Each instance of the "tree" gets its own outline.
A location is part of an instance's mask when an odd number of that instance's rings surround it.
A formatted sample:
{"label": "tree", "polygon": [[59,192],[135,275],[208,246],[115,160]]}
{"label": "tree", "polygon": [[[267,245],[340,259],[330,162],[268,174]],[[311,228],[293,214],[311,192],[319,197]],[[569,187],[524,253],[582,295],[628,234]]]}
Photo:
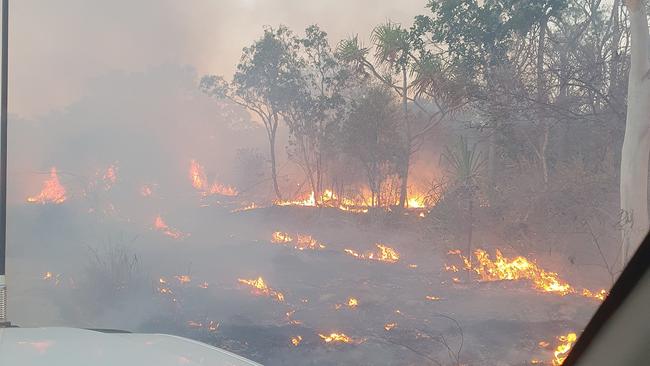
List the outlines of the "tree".
{"label": "tree", "polygon": [[300,66],[297,51],[299,46],[295,37],[288,28],[281,26],[277,29],[266,28],[262,37],[249,47],[245,48],[231,83],[226,82],[221,76],[207,75],[202,78],[200,88],[207,94],[231,101],[245,108],[257,116],[264,125],[269,143],[270,153],[271,174],[276,198],[282,199],[277,177],[276,146],[276,137],[281,117],[287,110],[290,103],[300,89]]}
{"label": "tree", "polygon": [[648,45],[650,41],[646,11],[646,4],[644,0],[626,0],[626,5],[630,12],[631,50],[631,62],[629,75],[627,116],[624,140],[621,158],[620,190],[621,208],[623,216],[622,251],[621,255],[623,263],[627,262],[647,234],[650,227],[648,215],[648,167],[650,151],[650,66]]}
{"label": "tree", "polygon": [[[368,57],[370,49],[362,46],[357,36],[341,41],[337,49],[337,55],[361,74],[370,75],[397,94],[401,102],[402,112],[401,123],[405,155],[398,163],[398,173],[400,178],[399,207],[405,207],[408,199],[408,188],[411,160],[427,134],[445,118],[455,108],[459,107],[458,101],[448,98],[454,94],[438,86],[443,85],[450,86],[445,81],[447,70],[442,69],[437,56],[426,48],[427,42],[422,39],[422,28],[414,27],[409,31],[398,24],[387,22],[374,28],[371,37],[374,53],[375,63],[371,62]],[[417,120],[409,110],[409,105],[413,105],[427,117]],[[432,104],[428,109],[426,103]]]}
{"label": "tree", "polygon": [[283,115],[291,133],[291,145],[288,149],[289,155],[303,170],[314,194],[317,204],[322,198],[323,187],[327,162],[327,155],[332,155],[336,153],[334,147],[335,143],[334,139],[346,110],[346,103],[341,93],[346,83],[343,70],[331,49],[327,37],[327,33],[323,31],[315,24],[306,29],[304,38],[299,39],[301,63],[301,83],[295,86],[301,88],[292,93],[295,97],[289,101],[288,106]]}
{"label": "tree", "polygon": [[404,153],[402,137],[399,132],[399,109],[386,86],[369,85],[364,88],[361,95],[356,99],[351,111],[343,126],[341,133],[344,139],[344,149],[352,157],[357,159],[362,165],[372,195],[371,200],[371,206],[378,207],[387,203],[382,201],[382,185],[386,177],[395,171],[396,164]]}
{"label": "tree", "polygon": [[474,205],[475,197],[479,187],[478,182],[484,162],[480,152],[474,146],[470,147],[466,138],[461,136],[458,142],[453,148],[447,147],[441,156],[446,162],[449,168],[449,173],[453,179],[452,185],[460,198],[465,198],[467,205],[467,257],[469,260],[469,266],[471,269],[472,254],[471,250],[473,237],[474,213]]}

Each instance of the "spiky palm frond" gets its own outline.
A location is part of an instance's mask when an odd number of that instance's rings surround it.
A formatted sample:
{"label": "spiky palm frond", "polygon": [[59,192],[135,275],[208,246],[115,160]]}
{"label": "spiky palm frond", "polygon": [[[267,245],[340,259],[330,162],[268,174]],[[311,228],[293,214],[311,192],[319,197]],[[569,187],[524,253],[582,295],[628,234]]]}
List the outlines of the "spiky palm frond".
{"label": "spiky palm frond", "polygon": [[391,64],[395,62],[400,58],[404,57],[410,50],[410,45],[408,37],[408,31],[404,29],[398,24],[388,22],[375,27],[371,36],[371,41],[375,47],[375,58],[380,63],[384,63],[386,62]]}
{"label": "spiky palm frond", "polygon": [[336,53],[337,57],[344,62],[350,63],[357,66],[362,65],[365,59],[368,52],[368,48],[363,47],[358,38],[358,35],[350,38],[342,40],[337,46]]}
{"label": "spiky palm frond", "polygon": [[460,184],[468,186],[474,184],[485,162],[485,161],[475,146],[470,147],[466,139],[461,135],[458,141],[453,148],[447,147],[443,153],[442,156],[450,166],[450,172],[456,182]]}

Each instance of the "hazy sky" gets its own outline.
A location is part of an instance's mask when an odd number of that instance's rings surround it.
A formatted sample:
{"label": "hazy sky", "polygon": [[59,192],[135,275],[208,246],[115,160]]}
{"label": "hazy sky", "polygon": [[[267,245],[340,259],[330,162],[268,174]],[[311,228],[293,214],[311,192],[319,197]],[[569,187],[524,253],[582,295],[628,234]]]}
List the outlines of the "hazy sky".
{"label": "hazy sky", "polygon": [[241,49],[260,36],[263,25],[285,24],[296,31],[301,31],[309,24],[317,23],[328,32],[333,43],[346,36],[358,34],[366,39],[373,25],[388,19],[408,25],[414,16],[425,12],[425,0],[142,0],[15,0],[11,2],[10,37],[10,113],[30,118],[63,108],[83,96],[90,81],[113,70],[141,71],[160,64],[175,64],[192,65],[200,73],[216,73],[230,76],[239,58]]}

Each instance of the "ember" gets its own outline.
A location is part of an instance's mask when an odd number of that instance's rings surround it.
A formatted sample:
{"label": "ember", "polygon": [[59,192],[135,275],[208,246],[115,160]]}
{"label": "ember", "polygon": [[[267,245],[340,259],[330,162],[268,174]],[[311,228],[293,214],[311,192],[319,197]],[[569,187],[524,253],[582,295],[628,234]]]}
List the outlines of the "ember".
{"label": "ember", "polygon": [[398,323],[387,323],[384,325],[384,329],[387,331],[389,331],[395,328],[397,324]]}
{"label": "ember", "polygon": [[45,180],[43,183],[41,191],[38,195],[26,198],[29,203],[36,203],[45,204],[47,203],[60,204],[66,201],[66,190],[60,183],[58,178],[57,171],[56,167],[52,167],[50,171],[50,175],[49,179]]}

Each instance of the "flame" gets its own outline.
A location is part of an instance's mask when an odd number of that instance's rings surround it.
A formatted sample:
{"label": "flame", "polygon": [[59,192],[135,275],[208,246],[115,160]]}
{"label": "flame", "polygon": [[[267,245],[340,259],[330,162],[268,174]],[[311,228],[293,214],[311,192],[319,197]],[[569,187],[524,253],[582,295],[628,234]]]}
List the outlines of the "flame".
{"label": "flame", "polygon": [[299,346],[302,340],[302,336],[298,335],[299,336],[293,337],[291,339],[291,344],[295,347]]}
{"label": "flame", "polygon": [[256,279],[249,280],[245,279],[238,279],[238,282],[247,285],[251,288],[251,293],[258,296],[262,295],[274,298],[275,299],[280,302],[284,302],[284,297],[283,293],[274,290],[268,287],[263,278],[261,276]]}
{"label": "flame", "polygon": [[180,239],[186,235],[177,229],[169,227],[160,215],[159,215],[155,218],[154,223],[154,228],[159,231],[160,231],[164,234],[174,239]]}
{"label": "flame", "polygon": [[[497,249],[495,253],[495,260],[491,259],[487,252],[481,249],[477,249],[474,253],[476,261],[472,261],[461,254],[460,250],[453,250],[448,252],[448,254],[457,255],[463,260],[465,270],[471,270],[480,276],[480,281],[525,280],[531,281],[533,288],[541,292],[553,293],[562,296],[578,293],[575,288],[565,281],[561,279],[557,273],[544,270],[533,261],[529,260],[523,256],[519,256],[511,259],[506,257]],[[602,300],[608,295],[605,289],[594,292],[587,289],[583,289],[580,295],[586,297]],[[458,272],[458,267],[445,265],[445,269],[452,272]]]}
{"label": "flame", "polygon": [[407,203],[407,207],[411,208],[415,208],[422,209],[427,208],[423,198],[419,197],[409,197]]}
{"label": "flame", "polygon": [[601,301],[605,301],[603,300],[608,296],[608,292],[604,289],[598,290],[600,291],[593,292],[587,289],[583,289],[581,293],[581,296],[597,299]]}
{"label": "flame", "polygon": [[191,282],[191,277],[188,275],[176,275],[175,277],[179,282],[181,284],[185,284]]}
{"label": "flame", "polygon": [[350,337],[343,333],[331,333],[328,335],[319,334],[319,337],[324,340],[325,343],[353,343],[353,341]]}
{"label": "flame", "polygon": [[215,182],[209,184],[203,167],[195,160],[190,161],[189,177],[192,185],[196,190],[201,192],[205,196],[217,194],[225,196],[237,196],[238,192],[236,188],[229,186],[222,185],[221,183]]}
{"label": "flame", "polygon": [[207,282],[203,282],[197,286],[200,288],[205,289],[207,289],[209,287],[209,283]]}
{"label": "flame", "polygon": [[50,171],[50,177],[43,182],[41,191],[38,195],[26,198],[29,203],[36,203],[45,204],[47,203],[60,204],[67,200],[66,194],[66,190],[60,183],[58,178],[57,171],[56,167],[52,167]]}
{"label": "flame", "polygon": [[287,243],[293,241],[293,239],[288,233],[276,231],[272,235],[272,243],[281,244]]}
{"label": "flame", "polygon": [[43,280],[49,280],[53,278],[53,276],[52,272],[48,272],[50,271],[46,272],[45,273],[43,276]]}
{"label": "flame", "polygon": [[569,352],[575,343],[577,339],[576,333],[571,332],[566,335],[560,336],[557,338],[560,343],[556,348],[554,352],[554,357],[552,361],[552,366],[558,366],[562,365],[568,356]]}
{"label": "flame", "polygon": [[215,332],[218,330],[220,323],[211,320],[208,324],[207,329],[207,330],[211,332]]}
{"label": "flame", "polygon": [[375,252],[370,252],[365,254],[361,254],[351,249],[344,249],[344,252],[348,254],[357,258],[362,259],[372,260],[390,263],[395,263],[399,261],[400,257],[399,253],[394,249],[390,247],[383,244],[375,244],[378,250]]}
{"label": "flame", "polygon": [[149,185],[143,185],[140,190],[140,192],[141,196],[146,197],[151,197],[153,193],[153,190],[151,186]]}
{"label": "flame", "polygon": [[425,298],[428,300],[433,301],[437,301],[441,300],[441,298],[436,296],[428,295]]}
{"label": "flame", "polygon": [[217,182],[214,182],[210,187],[208,194],[212,195],[216,194],[233,197],[238,195],[238,193],[237,189],[231,186],[226,186],[221,184]]}
{"label": "flame", "polygon": [[323,244],[319,242],[310,235],[301,234],[297,234],[295,240],[290,234],[283,232],[277,231],[272,234],[271,242],[277,244],[281,244],[294,243],[294,248],[298,250],[304,250],[308,249],[315,250],[327,248]]}
{"label": "flame", "polygon": [[110,165],[106,170],[102,178],[104,182],[106,190],[110,190],[115,183],[116,183],[117,177],[117,167],[114,165]]}
{"label": "flame", "polygon": [[393,329],[397,326],[397,323],[387,323],[384,325],[384,329],[387,331],[389,331]]}
{"label": "flame", "polygon": [[197,322],[190,320],[191,321],[187,321],[187,325],[192,328],[202,328],[203,326],[203,324],[199,322]]}
{"label": "flame", "polygon": [[237,209],[232,210],[231,213],[235,213],[240,212],[252,210],[258,208],[262,207],[260,206],[254,202],[247,204],[244,206]]}
{"label": "flame", "polygon": [[357,307],[358,305],[358,300],[355,298],[352,297],[348,299],[347,307],[348,305],[348,307],[353,309]]}

